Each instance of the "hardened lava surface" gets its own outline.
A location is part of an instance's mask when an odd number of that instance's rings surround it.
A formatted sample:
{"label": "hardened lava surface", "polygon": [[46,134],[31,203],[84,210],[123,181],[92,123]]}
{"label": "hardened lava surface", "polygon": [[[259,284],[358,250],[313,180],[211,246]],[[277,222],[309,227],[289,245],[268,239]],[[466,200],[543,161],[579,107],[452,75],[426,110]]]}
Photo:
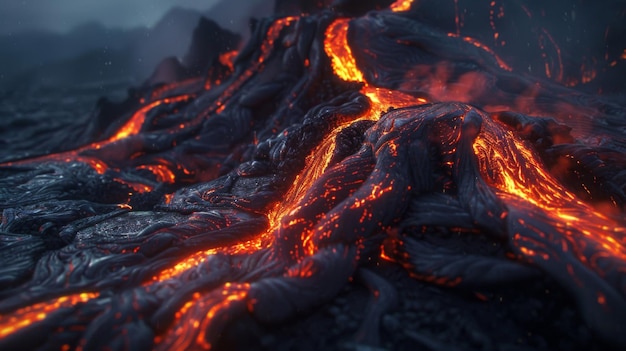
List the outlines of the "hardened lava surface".
{"label": "hardened lava surface", "polygon": [[283,16],[294,4],[252,25],[252,35],[245,45],[234,45],[237,36],[227,33],[207,51],[199,28],[192,45],[194,68],[166,60],[154,77],[175,68],[178,73],[172,81],[131,90],[123,103],[100,102],[94,115],[67,127],[27,134],[32,138],[1,152],[0,185],[0,349],[57,350],[206,350],[211,349],[336,350],[601,350],[626,347],[626,224],[623,217],[626,198],[626,109],[616,100],[571,89],[561,82],[521,72],[482,42],[455,32],[448,32],[419,20],[413,1],[370,1],[356,5],[346,0],[332,4],[308,3],[306,14]]}

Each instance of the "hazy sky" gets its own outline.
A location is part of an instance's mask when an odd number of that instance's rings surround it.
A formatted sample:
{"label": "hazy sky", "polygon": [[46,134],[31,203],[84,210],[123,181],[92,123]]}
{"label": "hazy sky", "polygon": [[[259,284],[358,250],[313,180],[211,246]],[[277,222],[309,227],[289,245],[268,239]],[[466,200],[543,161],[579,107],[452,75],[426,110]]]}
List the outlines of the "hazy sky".
{"label": "hazy sky", "polygon": [[160,19],[171,7],[177,6],[205,10],[216,4],[220,0],[0,0],[0,35],[34,29],[46,29],[61,32],[67,31],[81,23],[95,20],[112,27],[126,27],[142,25],[150,26]]}

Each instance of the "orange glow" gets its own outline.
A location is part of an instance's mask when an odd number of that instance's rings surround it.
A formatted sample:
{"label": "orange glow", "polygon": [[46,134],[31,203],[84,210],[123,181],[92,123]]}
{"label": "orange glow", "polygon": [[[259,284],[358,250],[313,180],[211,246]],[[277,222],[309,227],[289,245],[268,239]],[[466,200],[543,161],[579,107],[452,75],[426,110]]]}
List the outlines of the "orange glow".
{"label": "orange glow", "polygon": [[[96,142],[79,148],[75,150],[14,162],[7,163],[6,166],[25,164],[46,160],[68,162],[80,162],[85,163],[91,167],[99,174],[103,174],[110,168],[104,161],[89,157],[80,156],[80,153],[87,150],[99,150],[107,145],[124,139],[128,137],[139,133],[145,121],[146,115],[154,108],[164,103],[167,104],[190,100],[194,95],[184,94],[178,96],[166,98],[154,101],[138,110],[132,116],[118,131],[115,135],[104,141]],[[176,180],[174,174],[164,165],[149,166],[137,167],[148,169],[154,173],[158,180],[162,182],[172,183]],[[138,182],[132,182],[118,178],[113,180],[131,187],[135,193],[147,193],[153,190],[152,186]],[[198,80],[191,80],[188,82],[182,82],[179,84],[192,84]],[[133,196],[132,191],[127,196]]]}
{"label": "orange glow", "polygon": [[[325,31],[324,50],[330,60],[334,74],[345,82],[360,83],[360,92],[368,98],[371,104],[369,109],[359,116],[352,116],[337,123],[307,157],[303,168],[279,202],[267,214],[269,228],[262,230],[252,239],[209,249],[205,246],[143,281],[143,287],[154,286],[188,273],[199,275],[203,273],[193,271],[209,260],[252,253],[269,248],[278,241],[280,230],[303,228],[298,234],[295,253],[288,252],[300,264],[280,268],[280,273],[289,278],[308,278],[317,273],[316,261],[303,259],[319,252],[319,238],[328,238],[334,233],[318,223],[323,215],[329,223],[337,224],[339,215],[323,213],[316,218],[294,217],[308,203],[307,193],[330,168],[339,133],[357,121],[376,121],[390,109],[427,104],[430,100],[471,102],[477,91],[485,86],[484,76],[477,72],[470,72],[460,76],[455,83],[448,83],[451,73],[444,63],[428,67],[432,80],[427,87],[428,99],[400,91],[377,87],[367,81],[348,42],[349,19],[341,18],[333,21]],[[622,240],[614,237],[626,235],[626,228],[613,226],[610,219],[579,200],[547,172],[533,149],[509,130],[504,137],[494,132],[503,130],[496,122],[486,119],[472,145],[482,178],[508,203],[539,208],[558,224],[558,230],[564,235],[562,251],[583,251],[585,243],[566,235],[571,228],[575,228],[611,255],[626,261],[626,249]],[[172,328],[155,337],[156,348],[173,349],[212,349],[211,327],[233,307],[243,305],[252,310],[254,301],[250,302],[250,284],[246,282],[227,282],[214,291],[204,286],[177,310]],[[224,112],[233,94],[261,69],[273,52],[283,30],[300,17],[287,17],[274,21],[268,30],[259,55],[246,71],[224,84],[224,91],[199,119]],[[110,139],[56,157],[88,163],[98,174],[105,174],[110,167],[104,161],[78,156],[79,152],[90,148],[97,149],[140,133],[149,113],[158,106],[192,99],[191,94],[154,100],[138,109]],[[10,315],[0,317],[0,339],[45,319],[54,311],[97,298],[99,293],[83,293],[59,298],[20,309]],[[350,197],[344,209],[361,211],[352,218],[356,227],[376,216],[368,205],[374,202],[388,201],[400,186],[393,179],[385,183],[373,184],[363,193]],[[447,278],[417,274],[408,262],[398,262],[396,249],[404,243],[390,235],[391,240],[381,245],[380,259],[399,263],[411,271],[412,277],[439,284],[453,286],[460,283],[461,277]],[[150,160],[155,163],[133,167],[151,172],[159,183],[176,184],[176,165],[163,159]],[[449,33],[450,37],[456,37],[492,55],[502,70],[513,70],[487,46],[472,38]],[[532,259],[550,259],[549,255],[519,239],[519,252]],[[153,191],[152,186],[116,178],[117,182],[128,185],[134,192],[143,193]],[[219,55],[219,62],[233,71],[237,51],[230,51]],[[397,0],[389,7],[394,13],[411,10],[414,0]],[[403,155],[403,145],[391,139],[385,146],[392,157]],[[332,204],[333,192],[346,185],[341,183],[332,188],[326,184],[321,198]],[[158,90],[158,97],[178,87],[174,83]],[[604,305],[610,297],[598,293],[597,302]],[[173,200],[174,194],[165,194],[163,200],[167,205]],[[379,222],[382,233],[393,231]],[[455,19],[458,32],[460,26],[458,12]],[[595,70],[586,77],[590,80],[595,78]],[[442,164],[452,169],[453,160]],[[176,128],[183,129],[190,124],[180,124]],[[191,173],[186,169],[178,168],[178,172]],[[506,219],[507,213],[499,214],[501,220]],[[253,279],[248,276],[227,279]],[[621,58],[626,60],[626,49]],[[229,257],[234,263],[238,257]],[[494,41],[500,36],[496,31]],[[551,74],[546,65],[547,76]],[[127,204],[119,207],[129,209]],[[581,261],[590,261],[582,256]],[[516,240],[523,235],[517,233]],[[398,128],[395,123],[390,129]],[[305,66],[310,64],[308,57]]]}
{"label": "orange glow", "polygon": [[107,166],[104,162],[96,159],[90,159],[86,162],[99,174],[104,174],[106,171],[108,167]]}
{"label": "orange glow", "polygon": [[299,19],[299,16],[290,16],[281,18],[274,21],[268,30],[266,37],[266,39],[261,46],[261,54],[258,60],[259,63],[263,63],[269,56],[274,46],[274,42],[278,39],[283,29]]}
{"label": "orange glow", "polygon": [[[492,50],[488,46],[473,38],[469,37],[462,37],[463,40],[485,51],[495,58],[500,68],[507,71],[512,71],[512,68]],[[448,37],[460,37],[458,34],[448,33]]]}
{"label": "orange glow", "polygon": [[[350,47],[347,41],[348,19],[337,19],[327,27],[324,45],[326,54],[330,58],[334,72],[341,80],[364,83],[361,92],[371,100],[371,107],[365,114],[346,121],[332,130],[306,160],[306,165],[300,174],[296,176],[292,185],[281,201],[268,215],[270,222],[270,232],[286,229],[295,225],[305,225],[300,238],[301,242],[300,247],[306,255],[313,255],[318,249],[312,240],[316,235],[313,219],[292,221],[280,224],[282,219],[299,210],[298,206],[312,185],[327,169],[334,151],[337,134],[356,121],[365,120],[378,120],[382,114],[390,108],[398,108],[427,103],[427,99],[414,97],[404,93],[383,88],[373,87],[366,82],[362,73],[358,68]],[[375,189],[370,197],[378,197],[391,189]],[[307,274],[310,270],[306,272],[298,271],[298,274]]]}
{"label": "orange glow", "polygon": [[286,216],[291,212],[295,210],[293,206],[299,202],[304,196],[315,180],[319,178],[324,172],[330,162],[335,146],[335,140],[336,134],[346,126],[342,125],[330,133],[330,137],[325,138],[323,142],[313,152],[306,160],[306,165],[300,174],[296,176],[292,185],[287,192],[280,203],[269,213],[268,218],[270,222],[270,231],[278,230],[280,224],[280,220]]}
{"label": "orange glow", "polygon": [[163,165],[143,165],[136,168],[140,169],[144,169],[148,170],[154,174],[159,182],[164,183],[174,183],[176,179],[174,174],[167,166]]}
{"label": "orange glow", "polygon": [[174,195],[172,194],[165,194],[164,196],[164,200],[165,204],[170,204],[172,200]]}
{"label": "orange glow", "polygon": [[[481,164],[481,169],[490,176],[485,178],[493,180],[492,184],[508,194],[515,195],[526,200],[537,206],[548,206],[552,209],[564,206],[575,199],[574,195],[562,188],[551,175],[547,173],[538,161],[536,155],[520,140],[515,137],[514,133],[509,131],[507,135],[508,143],[501,148],[494,148],[489,145],[499,145],[502,141],[494,135],[482,133],[477,137],[474,143],[474,152],[478,155],[481,162],[489,160],[489,164]],[[516,148],[521,151],[524,156],[524,160],[518,160],[509,152],[510,148]],[[521,162],[526,162],[528,173],[519,172]]]}
{"label": "orange glow", "polygon": [[[598,249],[608,251],[613,256],[626,261],[626,247],[613,237],[622,237],[626,232],[626,228],[619,226],[603,214],[598,212],[580,200],[573,194],[564,188],[545,170],[538,157],[523,141],[519,139],[511,131],[507,132],[506,137],[500,137],[491,131],[498,130],[493,121],[485,121],[481,132],[475,140],[473,145],[474,151],[477,156],[481,173],[490,185],[502,192],[502,196],[509,201],[517,203],[527,203],[542,209],[545,214],[559,224],[558,230],[563,232],[567,238],[568,228],[574,228],[580,231],[587,239],[597,243]],[[570,245],[584,247],[585,243],[579,242],[570,237]],[[522,247],[521,251],[529,255],[533,255],[535,251]],[[515,157],[512,150],[521,152],[522,158]],[[583,256],[580,261],[588,261]]]}
{"label": "orange glow", "polygon": [[584,64],[581,68],[582,75],[581,80],[583,84],[589,83],[595,79],[597,75],[597,73],[595,69],[591,67],[586,67]]}
{"label": "orange glow", "polygon": [[337,19],[327,28],[325,37],[326,39],[324,44],[325,50],[330,59],[335,74],[343,80],[354,82],[365,82],[362,72],[358,69],[350,47],[348,44],[347,35],[350,19]]}
{"label": "orange glow", "polygon": [[396,12],[404,12],[410,10],[414,0],[396,0],[390,7],[391,11]]}
{"label": "orange glow", "polygon": [[269,236],[270,232],[265,232],[253,239],[234,244],[227,247],[222,247],[199,251],[185,258],[177,263],[172,267],[168,268],[153,276],[151,281],[145,283],[144,285],[149,285],[155,282],[160,282],[174,278],[185,272],[198,266],[207,260],[208,257],[219,253],[229,255],[236,255],[246,253],[251,253],[269,247],[271,243]]}
{"label": "orange glow", "polygon": [[[150,99],[153,101],[162,99],[170,95],[177,95],[175,91],[178,90],[183,91],[183,90],[187,91],[191,90],[193,91],[201,89],[203,83],[203,79],[199,77],[195,77],[180,81],[175,82],[155,88],[150,95]],[[145,104],[145,100],[143,97],[140,101],[141,104]]]}
{"label": "orange glow", "polygon": [[147,113],[155,107],[163,103],[162,101],[158,100],[145,106],[136,112],[122,128],[111,138],[107,141],[112,142],[128,137],[128,136],[137,134],[141,129]]}
{"label": "orange glow", "polygon": [[[227,296],[216,304],[212,305],[206,315],[206,319],[198,327],[200,332],[196,339],[197,344],[204,349],[208,350],[212,348],[212,345],[206,341],[206,331],[208,326],[218,313],[219,312],[226,309],[234,302],[243,300],[248,296],[247,291],[249,288],[249,284],[244,284],[240,291],[230,292],[229,286],[224,289],[222,294]],[[194,326],[198,325],[194,323]]]}
{"label": "orange glow", "polygon": [[[89,165],[101,175],[109,168],[104,161],[79,156],[80,153],[86,150],[98,150],[109,144],[113,143],[128,137],[139,133],[145,120],[146,114],[156,107],[164,103],[169,104],[189,100],[193,96],[185,94],[180,96],[172,97],[154,101],[138,110],[132,116],[118,131],[115,135],[104,141],[92,143],[92,144],[78,148],[78,149],[57,154],[50,155],[4,164],[7,166],[25,164],[45,160],[61,160],[65,162],[77,161],[78,162],[83,162]],[[145,187],[140,188],[145,189]]]}
{"label": "orange glow", "polygon": [[194,294],[191,300],[186,303],[177,311],[175,325],[168,331],[166,335],[156,337],[155,341],[158,350],[171,350],[196,349],[211,350],[213,346],[210,341],[207,341],[207,332],[216,318],[220,318],[222,313],[227,310],[234,304],[244,302],[248,295],[250,284],[244,283],[232,283],[228,282],[223,285],[222,289],[212,294],[207,294],[203,295],[198,293]]}
{"label": "orange glow", "polygon": [[401,92],[387,89],[374,87],[367,85],[360,90],[365,95],[371,100],[372,104],[371,110],[368,113],[368,119],[374,120],[378,120],[381,114],[385,112],[390,108],[399,108],[424,104],[428,103],[428,100],[422,97],[417,98]]}
{"label": "orange glow", "polygon": [[[545,46],[542,40],[544,34],[551,44],[556,53],[556,56],[558,64],[558,74],[555,78],[556,81],[561,82],[563,81],[563,66],[561,52],[560,48],[556,42],[548,31],[542,28],[543,34],[539,37],[540,43],[540,48],[545,51]],[[549,64],[546,60],[545,65],[546,75],[548,78],[552,78],[552,75]]]}
{"label": "orange glow", "polygon": [[39,303],[19,309],[10,315],[0,315],[0,338],[5,337],[42,320],[46,319],[49,314],[63,308],[69,308],[77,304],[86,302],[99,296],[99,293],[83,293],[74,295],[64,296],[45,302]]}
{"label": "orange glow", "polygon": [[293,277],[306,278],[313,276],[315,272],[315,266],[313,260],[308,260],[302,265],[297,265],[290,267],[285,276],[289,277]]}
{"label": "orange glow", "polygon": [[[363,74],[358,67],[347,39],[347,33],[349,25],[349,19],[337,19],[327,27],[324,45],[325,51],[327,55],[331,60],[332,67],[335,74],[344,81],[365,83],[360,92],[367,96],[372,101],[372,107],[367,116],[368,119],[376,120],[380,117],[380,113],[384,112],[391,107],[398,108],[427,103],[427,100],[423,98],[416,98],[404,93],[383,88],[373,87],[368,84],[365,79]],[[334,134],[330,136],[334,141]]]}
{"label": "orange glow", "polygon": [[[236,254],[253,252],[270,246],[270,231],[266,231],[254,239],[232,245],[227,248],[222,247],[197,252],[175,264],[174,266],[166,269],[154,276],[150,282],[146,282],[147,285],[157,282],[168,280],[178,276],[184,272],[201,264],[210,256],[219,253],[235,255]],[[220,98],[216,103],[217,108],[216,113],[222,112],[226,106],[226,101],[234,91],[250,77],[269,56],[275,41],[285,27],[296,21],[300,17],[287,17],[274,21],[268,30],[266,39],[262,45],[261,55],[258,60],[256,65],[242,74],[240,78],[229,86],[223,95],[226,98]],[[276,218],[276,215],[270,214],[268,218]],[[165,201],[171,201],[171,196],[166,197]]]}
{"label": "orange glow", "polygon": [[[140,193],[146,193],[151,191],[154,189],[150,186],[142,183],[129,181],[123,179],[117,178],[113,179],[117,182],[124,184],[133,189],[135,192]],[[129,196],[133,195],[129,192]]]}
{"label": "orange glow", "polygon": [[154,108],[164,103],[168,104],[187,100],[191,97],[188,95],[183,95],[181,96],[173,97],[155,101],[143,107],[133,114],[133,115],[119,131],[112,137],[105,142],[111,143],[125,138],[132,135],[139,133],[142,127],[146,117],[146,114]]}
{"label": "orange glow", "polygon": [[[260,70],[262,66],[271,54],[274,47],[274,43],[278,38],[282,32],[283,29],[299,19],[297,16],[290,16],[274,20],[266,34],[266,38],[261,45],[260,54],[256,62],[250,66],[247,70],[240,74],[235,81],[232,81],[220,97],[215,101],[212,112],[221,113],[226,109],[228,101],[235,91],[236,91],[251,77]],[[207,90],[210,86],[206,86]]]}
{"label": "orange glow", "polygon": [[230,71],[234,71],[234,60],[239,52],[237,50],[233,50],[221,54],[219,57],[219,62],[224,66],[228,67]]}
{"label": "orange glow", "polygon": [[372,87],[366,81],[363,74],[358,67],[348,42],[347,35],[349,24],[349,19],[338,19],[329,25],[326,31],[324,46],[326,54],[331,60],[332,67],[335,74],[344,81],[365,83],[361,93],[369,97],[372,103],[372,108],[368,115],[370,119],[377,120],[381,112],[385,112],[388,108],[393,107],[398,108],[413,105],[423,104],[427,102],[425,98],[416,98],[400,92],[382,88]]}
{"label": "orange glow", "polygon": [[172,267],[164,270],[157,275],[152,278],[152,281],[164,281],[172,278],[177,276],[190,269],[196,267],[200,264],[205,261],[208,256],[216,254],[218,252],[217,249],[211,249],[198,252],[192,255],[177,263]]}

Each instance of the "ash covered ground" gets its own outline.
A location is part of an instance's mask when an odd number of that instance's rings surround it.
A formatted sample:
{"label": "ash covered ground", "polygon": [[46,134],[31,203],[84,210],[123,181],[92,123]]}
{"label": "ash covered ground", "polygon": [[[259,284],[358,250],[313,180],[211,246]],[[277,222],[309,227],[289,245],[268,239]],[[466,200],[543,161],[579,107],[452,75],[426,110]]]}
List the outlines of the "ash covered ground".
{"label": "ash covered ground", "polygon": [[[146,84],[131,89],[123,80],[65,88],[27,86],[1,93],[0,244],[0,346],[10,349],[84,349],[351,350],[615,350],[624,345],[624,227],[626,130],[623,82],[614,78],[624,70],[619,25],[599,25],[612,49],[572,58],[572,49],[554,45],[568,34],[536,24],[529,57],[514,59],[521,49],[486,43],[508,17],[519,27],[542,12],[523,2],[508,6],[490,1],[472,8],[461,2],[441,9],[439,19],[432,3],[379,1],[320,3],[277,1],[275,16],[254,22],[249,42],[237,45],[238,35],[220,30],[219,40],[209,41],[217,27],[211,21],[201,20],[184,61],[165,60]],[[577,2],[578,8],[565,7],[568,21],[588,3]],[[474,35],[472,23],[483,23],[490,35]],[[513,40],[519,28],[514,25],[497,35]],[[607,7],[616,19],[625,14],[617,2]],[[584,66],[598,57],[607,57],[602,65]]]}

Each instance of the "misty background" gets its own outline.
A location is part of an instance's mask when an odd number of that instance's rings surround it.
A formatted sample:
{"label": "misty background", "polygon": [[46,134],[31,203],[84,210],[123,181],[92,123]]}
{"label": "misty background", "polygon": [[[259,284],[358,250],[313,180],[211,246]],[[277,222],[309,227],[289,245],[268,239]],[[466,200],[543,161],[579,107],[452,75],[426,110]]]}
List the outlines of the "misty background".
{"label": "misty background", "polygon": [[57,0],[11,0],[0,2],[0,90],[14,90],[32,86],[47,87],[62,87],[84,85],[99,87],[104,91],[109,84],[140,85],[164,58],[173,56],[182,59],[190,45],[193,31],[203,16],[234,32],[239,33],[245,38],[248,34],[248,25],[250,17],[263,17],[272,13],[274,0],[258,0]]}
{"label": "misty background", "polygon": [[[0,148],[17,152],[8,159],[17,159],[50,152],[49,135],[56,130],[73,128],[82,133],[101,109],[126,99],[132,87],[141,87],[165,58],[174,67],[185,60],[192,42],[194,29],[201,23],[195,53],[214,50],[230,36],[220,32],[211,20],[225,28],[240,35],[244,43],[249,33],[250,17],[265,17],[274,12],[280,16],[314,12],[333,3],[338,4],[338,11],[375,4],[389,5],[392,0],[0,0]],[[518,72],[556,81],[593,94],[610,94],[626,103],[626,0],[495,0],[415,0],[411,15],[423,22],[447,32],[474,38],[488,45]],[[34,150],[32,140],[40,141]],[[229,44],[238,41],[226,40]]]}
{"label": "misty background", "polygon": [[[376,2],[388,4],[393,0],[90,0],[2,0],[0,4],[0,93],[35,87],[99,87],[105,92],[104,85],[140,86],[165,57],[175,57],[182,61],[191,43],[193,31],[203,16],[240,35],[245,41],[249,32],[250,17],[264,17],[270,15],[276,7],[281,15],[315,11],[316,6]],[[422,21],[446,31],[477,39],[488,45],[518,72],[524,72],[542,78],[546,78],[593,93],[626,92],[626,0],[553,0],[546,2],[531,0],[420,0],[413,3],[413,15]]]}

